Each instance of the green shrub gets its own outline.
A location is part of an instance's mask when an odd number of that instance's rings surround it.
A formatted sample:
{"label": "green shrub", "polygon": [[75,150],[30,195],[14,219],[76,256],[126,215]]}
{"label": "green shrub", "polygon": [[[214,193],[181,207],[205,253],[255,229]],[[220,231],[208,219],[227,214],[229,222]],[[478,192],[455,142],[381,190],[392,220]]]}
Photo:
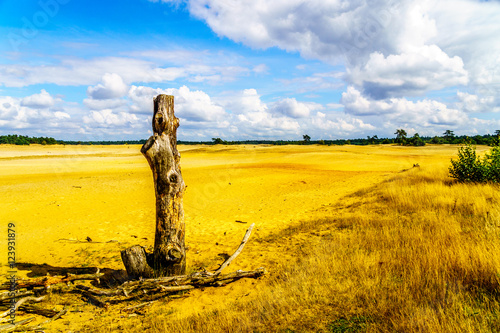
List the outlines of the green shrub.
{"label": "green shrub", "polygon": [[452,159],[449,169],[450,176],[456,179],[460,182],[489,182],[500,183],[500,147],[493,147],[491,151],[482,159],[476,154],[476,149],[471,143],[467,143],[458,149],[458,159],[456,160]]}
{"label": "green shrub", "polygon": [[486,176],[487,180],[496,183],[500,183],[500,146],[496,146],[491,149],[490,154],[486,154],[484,161],[486,172]]}

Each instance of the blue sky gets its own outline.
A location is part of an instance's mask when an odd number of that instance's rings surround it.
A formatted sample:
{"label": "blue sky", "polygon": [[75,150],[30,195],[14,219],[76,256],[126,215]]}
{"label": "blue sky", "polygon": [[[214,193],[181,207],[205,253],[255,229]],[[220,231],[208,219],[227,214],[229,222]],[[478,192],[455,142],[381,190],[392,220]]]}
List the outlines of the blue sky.
{"label": "blue sky", "polygon": [[499,1],[453,0],[432,1],[390,0],[274,0],[129,0],[118,2],[105,1],[57,0],[24,1],[4,0],[0,3],[0,134],[46,135],[67,140],[118,140],[147,138],[151,133],[152,98],[159,93],[174,94],[177,114],[181,121],[178,138],[182,140],[209,140],[215,136],[230,140],[261,139],[301,139],[304,133],[315,139],[355,138],[369,136],[393,137],[396,129],[403,128],[410,134],[439,135],[448,129],[467,135],[493,133],[500,128],[500,36],[500,5]]}

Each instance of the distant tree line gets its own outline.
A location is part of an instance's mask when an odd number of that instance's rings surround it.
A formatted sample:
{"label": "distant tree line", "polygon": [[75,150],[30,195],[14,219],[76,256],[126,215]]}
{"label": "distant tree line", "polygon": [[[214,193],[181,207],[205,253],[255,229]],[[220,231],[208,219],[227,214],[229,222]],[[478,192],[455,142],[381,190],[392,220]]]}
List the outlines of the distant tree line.
{"label": "distant tree line", "polygon": [[34,137],[24,136],[15,134],[13,135],[0,135],[0,144],[28,145],[32,144],[51,145],[57,144],[70,145],[112,145],[135,144],[144,144],[147,140],[131,140],[109,141],[73,141],[57,140],[51,137]]}
{"label": "distant tree line", "polygon": [[[228,141],[218,138],[214,138],[210,141],[187,141],[179,140],[177,144],[192,145],[202,144],[209,145],[214,145],[218,144],[227,145],[239,145],[243,144],[252,145],[258,145],[262,144],[273,145],[312,145],[316,144],[323,145],[365,145],[388,144],[396,144],[410,146],[423,146],[426,144],[463,144],[468,143],[476,145],[484,145],[495,146],[499,145],[500,139],[500,130],[496,130],[494,135],[489,134],[470,136],[456,136],[453,131],[447,130],[440,136],[429,137],[425,136],[420,136],[417,132],[410,138],[404,129],[397,129],[395,133],[396,138],[380,138],[376,135],[365,138],[349,139],[323,140],[312,140],[308,134],[303,135],[303,140],[250,140]],[[112,145],[135,144],[144,144],[146,139],[138,140],[100,141],[73,141],[59,140],[49,137],[32,137],[17,135],[4,135],[0,137],[0,144],[7,144],[24,145],[35,144],[50,145],[54,144],[75,145]]]}
{"label": "distant tree line", "polygon": [[426,144],[463,144],[468,143],[480,145],[498,146],[500,139],[500,130],[496,130],[494,135],[489,134],[483,135],[468,136],[464,135],[460,136],[456,136],[453,131],[447,130],[440,136],[428,137],[430,136],[420,136],[417,132],[410,138],[404,129],[399,129],[395,131],[396,138],[380,138],[376,135],[365,138],[351,139],[321,140],[312,140],[308,134],[303,135],[303,140],[258,140],[236,141],[226,141],[219,138],[212,138],[212,142],[189,142],[179,141],[179,143],[186,144],[221,144],[228,145],[251,144],[289,145],[311,145],[315,144],[324,145],[362,145],[385,144],[396,144],[410,146],[423,146]]}
{"label": "distant tree line", "polygon": [[58,141],[51,137],[31,137],[19,135],[2,135],[0,138],[0,144],[7,144],[22,145],[39,144],[46,145],[61,144],[63,141]]}

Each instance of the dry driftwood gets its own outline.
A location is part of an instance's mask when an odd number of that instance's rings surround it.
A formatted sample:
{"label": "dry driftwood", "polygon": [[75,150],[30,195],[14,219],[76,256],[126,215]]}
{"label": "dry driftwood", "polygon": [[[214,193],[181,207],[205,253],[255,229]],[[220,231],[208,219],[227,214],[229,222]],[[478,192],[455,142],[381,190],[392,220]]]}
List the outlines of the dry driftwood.
{"label": "dry driftwood", "polygon": [[67,313],[67,309],[65,307],[63,310],[57,313],[51,318],[37,325],[27,327],[23,327],[23,329],[21,330],[18,328],[13,331],[22,331],[22,332],[29,331],[36,331],[44,329],[43,325],[45,325],[60,318],[62,316]]}
{"label": "dry driftwood", "polygon": [[[18,309],[20,305],[24,303],[29,301],[38,302],[42,301],[45,297],[46,296],[44,296],[37,298],[29,296],[21,299],[16,302],[13,308],[14,310],[14,311]],[[12,310],[13,309],[8,309],[8,310],[0,314],[0,318],[6,317]]]}
{"label": "dry driftwood", "polygon": [[43,308],[34,304],[23,304],[19,307],[19,311],[21,311],[27,313],[37,314],[46,317],[51,318],[58,314],[58,312],[54,310]]}
{"label": "dry driftwood", "polygon": [[140,304],[132,306],[126,307],[120,310],[121,311],[126,311],[124,312],[131,311],[135,311],[140,308],[147,307],[145,306],[149,306],[158,301],[151,301],[147,302],[141,303]]}
{"label": "dry driftwood", "polygon": [[28,296],[30,296],[34,294],[32,291],[18,291],[13,294],[10,292],[8,292],[0,293],[0,302],[2,302],[6,300],[9,300],[13,298],[18,298]]}
{"label": "dry driftwood", "polygon": [[[16,280],[16,289],[26,288],[43,287],[47,288],[52,285],[60,283],[68,283],[73,281],[82,280],[97,280],[105,274],[99,272],[99,268],[96,274],[85,274],[79,275],[69,274],[66,276],[47,276],[38,278],[30,279],[22,279]],[[4,283],[1,287],[1,289],[7,289],[11,287],[9,283]]]}
{"label": "dry driftwood", "polygon": [[86,301],[99,307],[105,308],[109,307],[107,303],[102,301],[97,297],[88,292],[84,291],[83,290],[82,295]]}
{"label": "dry driftwood", "polygon": [[4,325],[0,325],[0,332],[8,332],[16,330],[19,326],[24,325],[36,319],[33,317],[31,318],[26,319],[13,323]]}
{"label": "dry driftwood", "polygon": [[253,222],[247,230],[241,243],[237,250],[213,273],[215,274],[220,274],[222,270],[226,267],[240,254],[249,238],[255,224]]}

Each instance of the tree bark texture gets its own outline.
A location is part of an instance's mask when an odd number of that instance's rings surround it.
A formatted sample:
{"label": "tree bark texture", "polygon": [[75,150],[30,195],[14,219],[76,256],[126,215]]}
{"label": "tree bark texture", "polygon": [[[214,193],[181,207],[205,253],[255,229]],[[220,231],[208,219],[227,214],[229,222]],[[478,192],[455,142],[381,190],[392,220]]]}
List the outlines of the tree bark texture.
{"label": "tree bark texture", "polygon": [[185,228],[183,206],[183,195],[185,187],[180,168],[180,154],[177,149],[177,143],[176,132],[180,121],[174,116],[174,97],[169,95],[158,95],[154,100],[154,111],[152,123],[154,133],[142,147],[141,152],[147,160],[153,173],[156,201],[156,228],[153,258],[153,269],[161,276],[179,275],[184,274],[186,265],[185,236]]}

